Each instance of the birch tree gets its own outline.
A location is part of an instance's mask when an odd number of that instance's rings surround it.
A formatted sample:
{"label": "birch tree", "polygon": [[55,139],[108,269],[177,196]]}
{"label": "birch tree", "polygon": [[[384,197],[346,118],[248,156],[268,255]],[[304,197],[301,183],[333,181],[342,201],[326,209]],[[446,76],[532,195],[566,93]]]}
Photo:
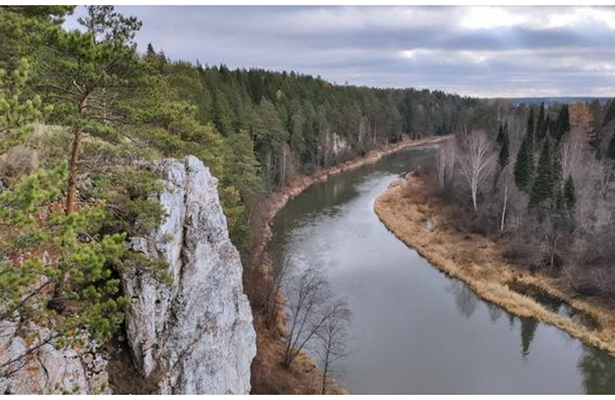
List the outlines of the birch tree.
{"label": "birch tree", "polygon": [[478,213],[478,195],[481,188],[487,179],[492,169],[492,162],[494,158],[494,153],[491,145],[485,133],[483,132],[476,132],[465,137],[460,150],[458,160],[460,171],[470,191],[473,205],[474,211]]}

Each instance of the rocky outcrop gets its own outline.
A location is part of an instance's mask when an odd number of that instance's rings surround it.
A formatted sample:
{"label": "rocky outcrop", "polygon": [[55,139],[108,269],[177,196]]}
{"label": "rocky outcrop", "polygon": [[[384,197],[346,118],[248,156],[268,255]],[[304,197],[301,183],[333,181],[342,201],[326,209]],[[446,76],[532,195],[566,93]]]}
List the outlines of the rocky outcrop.
{"label": "rocky outcrop", "polygon": [[101,356],[89,350],[66,347],[57,349],[50,343],[44,344],[44,338],[50,337],[50,330],[31,324],[26,327],[20,326],[15,322],[4,320],[0,322],[0,364],[5,366],[2,370],[3,374],[0,378],[0,394],[109,394],[110,392],[106,369],[107,361]]}
{"label": "rocky outcrop", "polygon": [[242,286],[242,266],[238,252],[229,239],[226,221],[217,195],[217,181],[198,158],[190,156],[181,161],[169,159],[159,163],[167,185],[159,200],[169,214],[164,223],[148,237],[135,240],[132,245],[150,257],[166,261],[168,277],[163,280],[153,271],[138,269],[126,271],[122,274],[124,293],[132,300],[126,315],[127,336],[134,360],[143,375],[158,386],[160,393],[205,394],[221,394],[225,393],[244,394],[250,391],[250,364],[256,353],[256,339],[250,307]]}

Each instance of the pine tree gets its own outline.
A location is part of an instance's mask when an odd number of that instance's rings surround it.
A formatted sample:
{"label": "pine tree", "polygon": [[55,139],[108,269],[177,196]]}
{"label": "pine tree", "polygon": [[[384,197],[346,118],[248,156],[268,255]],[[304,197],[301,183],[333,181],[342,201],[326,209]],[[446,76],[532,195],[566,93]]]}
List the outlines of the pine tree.
{"label": "pine tree", "polygon": [[[0,259],[0,302],[2,306],[0,319],[13,318],[17,315],[23,321],[47,325],[53,322],[53,332],[33,332],[42,335],[35,340],[59,346],[72,345],[83,345],[84,334],[95,340],[108,339],[123,321],[122,309],[129,301],[119,295],[120,280],[113,277],[113,269],[122,265],[126,253],[125,233],[102,234],[101,229],[108,217],[108,212],[102,204],[85,206],[69,215],[65,214],[59,205],[68,173],[66,162],[48,170],[40,170],[22,180],[0,194],[0,226],[11,226],[10,230],[3,230],[3,239],[0,243],[0,254],[7,255],[18,254],[27,255],[17,269],[10,257]],[[49,300],[49,288],[62,281],[63,297]],[[71,312],[59,316],[57,310],[65,308],[52,305],[46,307],[49,303],[70,302]],[[28,343],[35,342],[34,338],[27,338]]]}
{"label": "pine tree", "polygon": [[[128,122],[125,111],[113,97],[127,89],[142,86],[145,75],[145,71],[130,41],[141,23],[132,18],[126,18],[114,12],[113,7],[103,6],[88,6],[88,16],[78,20],[88,30],[84,32],[76,30],[70,32],[56,31],[52,39],[58,62],[48,66],[45,75],[44,87],[55,102],[54,117],[71,131],[72,140],[68,163],[69,170],[67,180],[65,210],[67,216],[77,211],[77,185],[82,141],[85,134],[112,141],[118,141],[123,135],[121,130]],[[54,301],[63,298],[64,283],[68,280],[68,269],[64,268],[54,290]],[[63,308],[64,303],[59,301],[49,302]]]}
{"label": "pine tree", "polygon": [[43,107],[40,95],[29,95],[27,86],[31,70],[31,66],[28,60],[23,58],[10,73],[5,70],[0,68],[0,155],[10,148],[22,143],[32,131],[30,124],[41,119],[45,113],[50,111],[50,107]]}
{"label": "pine tree", "polygon": [[537,176],[530,193],[530,208],[541,206],[548,207],[548,203],[552,198],[554,187],[554,180],[553,165],[550,141],[546,138],[541,152],[537,170]]}

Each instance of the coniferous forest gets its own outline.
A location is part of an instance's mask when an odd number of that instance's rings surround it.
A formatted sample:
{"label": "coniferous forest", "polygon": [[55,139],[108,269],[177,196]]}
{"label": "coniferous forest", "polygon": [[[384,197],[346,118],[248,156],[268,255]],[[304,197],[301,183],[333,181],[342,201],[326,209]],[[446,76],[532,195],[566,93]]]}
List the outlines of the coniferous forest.
{"label": "coniferous forest", "polygon": [[[508,99],[480,99],[431,89],[342,85],[296,71],[271,71],[248,65],[238,69],[209,64],[206,52],[197,60],[172,60],[158,44],[136,45],[142,21],[108,6],[87,6],[75,30],[65,28],[66,19],[76,11],[74,6],[0,6],[0,322],[10,321],[11,334],[35,343],[14,360],[0,360],[0,381],[44,346],[78,349],[93,341],[98,348],[119,341],[125,332],[132,299],[126,298],[122,271],[145,273],[163,284],[173,281],[167,263],[136,249],[135,241],[146,238],[168,218],[157,197],[164,192],[160,160],[197,156],[217,180],[225,243],[227,223],[237,267],[237,287],[228,289],[247,303],[242,284],[253,308],[247,324],[257,329],[258,354],[250,356],[254,392],[301,392],[297,383],[320,373],[304,352],[315,341],[325,350],[323,374],[305,392],[338,388],[328,374],[332,353],[345,358],[350,312],[345,300],[336,299],[318,264],[299,272],[296,254],[283,254],[278,261],[265,249],[272,236],[273,216],[294,193],[292,185],[344,170],[351,160],[397,151],[413,139],[446,136],[428,157],[417,151],[415,170],[389,186],[385,195],[389,224],[416,219],[417,226],[395,226],[407,235],[406,243],[442,231],[451,235],[431,238],[449,265],[476,257],[490,267],[478,278],[492,279],[487,286],[513,292],[514,307],[531,303],[510,285],[523,274],[560,294],[559,300],[591,298],[593,306],[612,308],[615,303],[615,199],[615,100],[579,101],[573,104],[518,102]],[[537,304],[538,319],[571,333],[582,324],[582,333],[575,336],[604,350],[613,349],[612,326],[584,323],[579,312],[564,323]],[[498,248],[516,278],[503,283],[500,259],[480,259],[480,252]],[[520,316],[532,314],[482,296],[503,309]],[[450,274],[463,282],[464,273],[480,275],[474,265]],[[522,331],[524,358],[531,341]],[[262,249],[258,260],[251,256],[256,247]],[[488,60],[469,57],[477,66]]]}
{"label": "coniferous forest", "polygon": [[[164,266],[152,264],[124,246],[133,237],[145,234],[165,218],[159,204],[150,200],[151,194],[161,190],[150,161],[166,157],[181,157],[191,153],[204,161],[219,181],[219,190],[233,242],[245,252],[250,243],[249,223],[255,200],[281,187],[298,174],[307,174],[367,152],[382,144],[398,142],[405,137],[417,138],[485,127],[496,122],[486,102],[441,92],[411,89],[383,89],[334,85],[320,78],[295,73],[248,69],[237,70],[169,59],[153,43],[140,50],[133,41],[142,24],[135,18],[117,13],[112,6],[89,6],[85,17],[79,18],[80,30],[66,31],[61,25],[74,6],[4,6],[0,8],[0,165],[2,176],[0,198],[1,252],[0,294],[6,316],[18,310],[36,321],[51,320],[70,306],[79,317],[63,318],[50,342],[65,343],[76,339],[84,329],[98,338],[108,338],[120,324],[126,300],[121,296],[117,271],[123,265],[145,265],[164,275]],[[19,269],[11,268],[16,259],[22,263]],[[51,252],[54,266],[45,262]]]}

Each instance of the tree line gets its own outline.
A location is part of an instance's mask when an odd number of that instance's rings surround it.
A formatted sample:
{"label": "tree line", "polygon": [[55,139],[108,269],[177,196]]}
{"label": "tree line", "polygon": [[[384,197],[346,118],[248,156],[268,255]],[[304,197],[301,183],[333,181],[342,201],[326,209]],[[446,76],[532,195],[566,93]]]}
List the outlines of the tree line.
{"label": "tree line", "polygon": [[[48,343],[73,345],[107,340],[120,326],[127,301],[122,295],[117,271],[127,267],[152,270],[163,283],[167,278],[164,266],[147,259],[127,246],[131,238],[146,235],[165,218],[164,209],[150,198],[162,189],[154,161],[163,157],[182,157],[190,153],[202,159],[220,181],[219,191],[233,241],[242,251],[249,247],[252,214],[261,195],[287,184],[296,174],[309,173],[366,152],[381,144],[399,141],[405,136],[418,137],[484,128],[496,122],[492,107],[484,101],[435,91],[407,89],[383,89],[334,85],[318,77],[257,69],[237,69],[171,60],[151,44],[141,52],[133,39],[143,24],[134,17],[122,15],[111,6],[88,6],[77,30],[66,31],[61,25],[74,8],[69,6],[1,6],[0,11],[0,189],[0,319],[13,320],[21,330],[31,322],[53,328],[45,338],[23,331],[32,338],[32,352]],[[19,360],[10,360],[0,366],[1,374],[9,373]]]}
{"label": "tree line", "polygon": [[581,295],[599,295],[615,302],[615,271],[612,264],[615,248],[612,243],[615,238],[615,211],[614,205],[615,185],[615,99],[607,102],[597,101],[535,106],[522,105],[514,107],[505,101],[498,105],[499,121],[497,128],[490,131],[475,131],[457,138],[438,149],[435,164],[439,186],[444,197],[459,210],[469,207],[473,212],[463,222],[465,228],[487,235],[505,244],[507,256],[529,267],[531,271],[562,277]]}

